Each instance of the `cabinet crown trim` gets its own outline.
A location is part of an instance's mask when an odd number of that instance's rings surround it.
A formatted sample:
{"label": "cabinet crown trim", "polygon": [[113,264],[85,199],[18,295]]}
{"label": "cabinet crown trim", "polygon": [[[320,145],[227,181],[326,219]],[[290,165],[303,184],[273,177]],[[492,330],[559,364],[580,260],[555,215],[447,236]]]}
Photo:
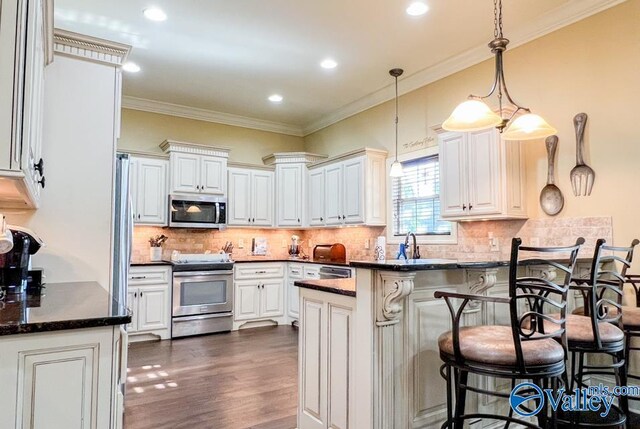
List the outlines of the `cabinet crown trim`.
{"label": "cabinet crown trim", "polygon": [[170,140],[166,140],[160,144],[160,148],[166,153],[174,152],[195,154],[200,155],[206,155],[227,158],[231,149],[224,147],[219,147],[185,142]]}
{"label": "cabinet crown trim", "polygon": [[306,164],[323,161],[329,157],[324,155],[306,152],[280,152],[278,153],[274,153],[263,157],[262,160],[265,165],[283,164],[290,163],[308,163]]}
{"label": "cabinet crown trim", "polygon": [[364,148],[355,150],[348,152],[332,157],[326,159],[309,165],[310,168],[314,168],[323,166],[335,163],[341,161],[362,156],[379,156],[386,157],[389,153],[385,150],[375,149],[371,148]]}
{"label": "cabinet crown trim", "polygon": [[117,152],[121,153],[124,153],[134,157],[143,158],[147,158],[167,160],[169,159],[169,155],[162,153],[153,153],[141,151],[132,150],[128,150],[124,149],[125,150],[120,150]]}
{"label": "cabinet crown trim", "polygon": [[259,170],[269,171],[273,172],[276,168],[274,166],[253,164],[238,162],[230,162],[226,165],[230,168],[238,169]]}
{"label": "cabinet crown trim", "polygon": [[125,62],[131,50],[131,46],[77,33],[59,29],[54,29],[53,42],[54,52],[58,54],[83,59],[89,61],[119,66]]}

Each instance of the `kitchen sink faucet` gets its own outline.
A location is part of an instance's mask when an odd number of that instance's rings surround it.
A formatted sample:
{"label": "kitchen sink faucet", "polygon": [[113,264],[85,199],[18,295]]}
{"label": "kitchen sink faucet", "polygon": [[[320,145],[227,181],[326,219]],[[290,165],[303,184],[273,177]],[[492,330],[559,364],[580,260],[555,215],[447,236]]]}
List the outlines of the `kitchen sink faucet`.
{"label": "kitchen sink faucet", "polygon": [[411,255],[410,259],[420,259],[420,255],[419,248],[417,245],[417,241],[416,236],[413,232],[409,231],[406,235],[405,240],[405,248],[408,248],[409,241],[409,237],[411,236],[413,240],[411,250]]}

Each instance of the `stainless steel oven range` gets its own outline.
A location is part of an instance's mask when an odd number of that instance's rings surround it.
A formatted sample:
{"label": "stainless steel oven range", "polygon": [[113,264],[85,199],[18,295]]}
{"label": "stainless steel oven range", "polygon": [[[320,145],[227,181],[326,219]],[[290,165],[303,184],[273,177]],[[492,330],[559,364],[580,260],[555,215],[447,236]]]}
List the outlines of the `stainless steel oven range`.
{"label": "stainless steel oven range", "polygon": [[176,338],[218,332],[231,331],[233,318],[233,262],[203,262],[191,261],[185,262],[173,261],[172,322],[172,338]]}

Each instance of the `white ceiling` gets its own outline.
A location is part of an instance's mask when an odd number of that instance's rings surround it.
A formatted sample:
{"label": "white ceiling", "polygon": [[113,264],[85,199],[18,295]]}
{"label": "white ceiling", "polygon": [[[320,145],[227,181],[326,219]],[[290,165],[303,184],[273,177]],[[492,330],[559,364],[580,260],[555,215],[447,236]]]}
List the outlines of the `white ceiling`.
{"label": "white ceiling", "polygon": [[[303,135],[390,98],[393,80],[388,74],[389,68],[400,67],[406,70],[400,92],[408,91],[491,56],[485,44],[493,37],[493,6],[491,0],[424,0],[431,10],[422,17],[410,17],[404,11],[410,0],[130,0],[55,0],[55,25],[60,28],[133,45],[130,59],[143,67],[139,74],[125,74],[124,95],[135,98],[126,102],[150,110],[162,110],[166,103],[197,108],[200,116],[242,122],[254,127]],[[618,3],[623,0],[504,0],[505,36],[517,45]],[[161,7],[169,16],[165,22],[152,22],[145,19],[141,11],[151,5]],[[333,57],[339,64],[335,70],[320,69],[319,62],[326,57]],[[283,94],[285,101],[276,106],[266,99],[272,93]],[[153,100],[161,103],[151,103],[137,99]]]}

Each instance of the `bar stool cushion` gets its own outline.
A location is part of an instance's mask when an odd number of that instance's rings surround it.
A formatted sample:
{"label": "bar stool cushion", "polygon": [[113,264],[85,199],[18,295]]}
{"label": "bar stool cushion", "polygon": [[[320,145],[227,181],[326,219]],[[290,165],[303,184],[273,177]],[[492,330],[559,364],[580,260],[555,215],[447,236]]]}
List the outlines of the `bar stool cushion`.
{"label": "bar stool cushion", "polygon": [[[568,314],[566,322],[566,335],[569,343],[577,343],[586,344],[595,342],[590,317],[573,314]],[[613,324],[606,322],[599,322],[599,328],[600,338],[603,343],[613,343],[621,341],[625,338],[623,331]],[[558,329],[558,325],[551,322],[545,321],[545,328],[552,332]],[[558,319],[561,316],[558,314],[549,314],[550,317]]]}
{"label": "bar stool cushion", "polygon": [[[517,360],[511,327],[507,326],[484,326],[464,327],[460,329],[459,340],[462,357],[470,362],[504,366],[517,366]],[[556,340],[549,338],[522,342],[524,360],[526,365],[549,365],[557,363],[564,359],[564,349]],[[441,353],[454,357],[454,351],[452,330],[439,336],[438,342]]]}
{"label": "bar stool cushion", "polygon": [[[625,328],[640,329],[640,307],[624,306],[622,308],[622,321]],[[584,315],[584,307],[577,307],[573,312],[573,314],[580,315]],[[614,307],[609,309],[613,317],[617,314],[617,308]]]}

